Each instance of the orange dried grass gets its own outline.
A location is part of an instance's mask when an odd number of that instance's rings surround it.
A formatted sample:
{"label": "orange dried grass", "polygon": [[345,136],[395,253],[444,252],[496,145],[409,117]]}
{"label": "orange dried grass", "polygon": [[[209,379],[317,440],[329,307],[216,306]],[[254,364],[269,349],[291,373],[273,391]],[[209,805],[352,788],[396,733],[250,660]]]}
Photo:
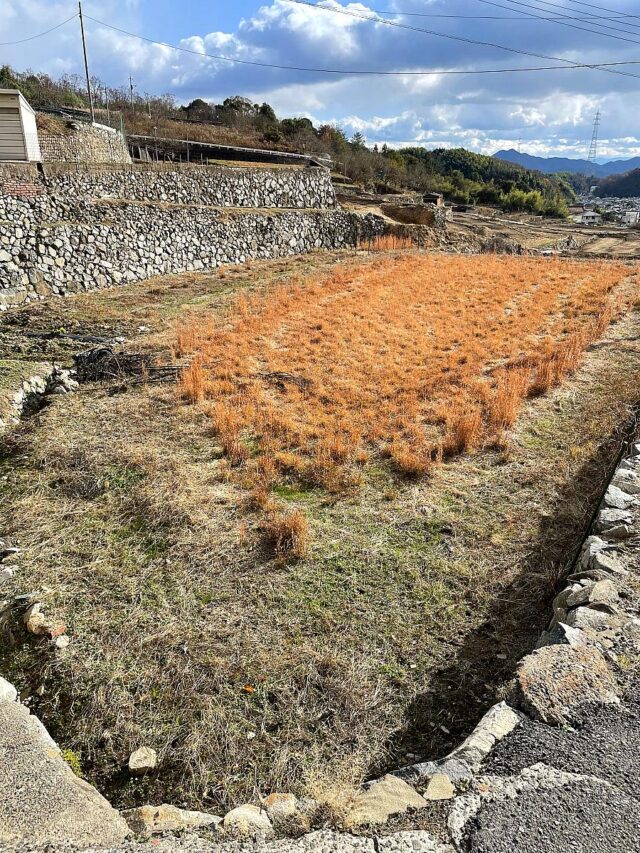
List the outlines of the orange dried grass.
{"label": "orange dried grass", "polygon": [[[276,287],[267,294],[241,295],[229,316],[203,322],[194,318],[181,325],[178,349],[193,341],[206,368],[205,397],[216,397],[207,409],[224,450],[235,464],[243,464],[254,485],[268,489],[278,480],[293,476],[335,492],[352,487],[358,481],[358,467],[385,448],[397,469],[411,476],[424,476],[440,457],[475,449],[513,425],[526,395],[545,392],[578,366],[584,347],[601,334],[620,308],[612,305],[609,294],[630,272],[621,264],[487,256],[415,255],[380,259],[366,265],[337,269],[328,278]],[[249,459],[248,441],[268,470],[268,477]]]}
{"label": "orange dried grass", "polygon": [[404,237],[391,234],[385,234],[366,239],[362,239],[358,241],[358,249],[373,252],[382,252],[392,250],[404,250],[413,248],[413,240],[409,237]]}
{"label": "orange dried grass", "polygon": [[308,522],[302,512],[297,510],[290,512],[282,512],[276,511],[269,514],[263,527],[266,542],[278,560],[301,559],[306,555],[309,544]]}

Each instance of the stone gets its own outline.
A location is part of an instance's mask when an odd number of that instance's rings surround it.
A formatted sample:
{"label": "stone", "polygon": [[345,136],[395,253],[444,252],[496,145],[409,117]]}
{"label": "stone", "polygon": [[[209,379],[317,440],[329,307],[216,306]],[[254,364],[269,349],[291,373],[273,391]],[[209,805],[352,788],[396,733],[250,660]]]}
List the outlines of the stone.
{"label": "stone", "polygon": [[426,800],[435,801],[452,799],[455,795],[455,788],[452,782],[446,774],[435,774],[429,781],[424,796]]}
{"label": "stone", "polygon": [[557,644],[538,649],[524,658],[518,668],[512,693],[513,701],[533,718],[552,725],[562,725],[568,723],[577,709],[585,703],[618,703],[617,685],[607,666],[604,658],[598,650],[591,646],[572,647],[566,644]]}
{"label": "stone", "polygon": [[607,507],[623,510],[626,510],[636,503],[634,496],[623,491],[616,486],[610,485],[605,494],[604,501]]}
{"label": "stone", "polygon": [[0,759],[2,795],[0,799],[0,849],[12,849],[16,846],[25,851],[45,848],[53,850],[104,847],[118,848],[129,832],[127,824],[95,788],[74,774],[61,755],[60,751],[40,721],[18,702],[0,702]]}
{"label": "stone", "polygon": [[392,815],[403,814],[409,809],[423,809],[426,805],[425,800],[407,783],[395,776],[388,774],[356,797],[353,806],[345,818],[345,828],[352,828],[368,825],[384,824]]}
{"label": "stone", "polygon": [[149,747],[143,746],[131,753],[128,763],[128,769],[131,774],[136,776],[143,775],[154,770],[157,766],[158,761],[156,751]]}
{"label": "stone", "polygon": [[622,541],[629,538],[633,535],[633,530],[631,526],[627,524],[619,524],[609,528],[606,532],[607,539],[614,542]]}
{"label": "stone", "polygon": [[624,491],[626,493],[632,495],[640,495],[640,475],[635,471],[619,469],[613,477],[612,484]]}
{"label": "stone", "polygon": [[273,828],[270,820],[266,812],[255,805],[245,804],[231,810],[218,825],[218,829],[224,834],[240,839],[253,838],[266,838],[273,835]]}
{"label": "stone", "polygon": [[156,834],[213,827],[217,826],[221,821],[220,817],[203,812],[184,810],[168,804],[164,804],[157,806],[147,805],[126,810],[120,813],[134,834],[146,838]]}
{"label": "stone", "polygon": [[24,617],[24,623],[28,632],[37,635],[42,635],[47,633],[48,629],[48,622],[42,610],[42,605],[39,601],[29,607],[25,612]]}
{"label": "stone", "polygon": [[583,645],[587,643],[587,638],[581,630],[560,622],[552,629],[543,633],[538,642],[536,648],[543,648],[544,646],[558,644],[566,644],[574,648]]}
{"label": "stone", "polygon": [[14,569],[11,567],[4,567],[0,572],[0,587],[1,587],[11,580],[14,574]]}
{"label": "stone", "polygon": [[578,607],[571,611],[566,618],[566,624],[574,628],[583,630],[588,629],[600,630],[609,628],[613,621],[610,614],[604,611],[595,608],[587,607]]}
{"label": "stone", "polygon": [[618,592],[613,584],[610,580],[603,580],[594,582],[588,582],[579,590],[572,593],[567,599],[567,604],[569,608],[590,604],[614,604],[618,602],[619,598]]}
{"label": "stone", "polygon": [[9,682],[0,676],[0,702],[4,702],[6,701],[13,702],[17,700],[18,696],[17,689]]}
{"label": "stone", "polygon": [[294,816],[298,811],[298,800],[293,794],[287,793],[272,793],[265,798],[263,802],[263,806],[266,810],[268,816],[274,823]]}
{"label": "stone", "polygon": [[471,770],[476,771],[495,745],[513,730],[520,722],[518,714],[503,701],[494,705],[487,711],[473,731],[463,742],[463,743],[451,752],[448,758],[453,759],[461,759],[467,763]]}
{"label": "stone", "polygon": [[599,512],[595,522],[595,527],[598,531],[606,534],[607,530],[621,524],[633,524],[633,514],[627,510],[609,508],[605,508]]}
{"label": "stone", "polygon": [[[443,843],[425,830],[406,830],[375,838],[375,850],[379,853],[454,853],[454,849],[451,845]],[[336,847],[327,849],[333,851],[341,850]]]}

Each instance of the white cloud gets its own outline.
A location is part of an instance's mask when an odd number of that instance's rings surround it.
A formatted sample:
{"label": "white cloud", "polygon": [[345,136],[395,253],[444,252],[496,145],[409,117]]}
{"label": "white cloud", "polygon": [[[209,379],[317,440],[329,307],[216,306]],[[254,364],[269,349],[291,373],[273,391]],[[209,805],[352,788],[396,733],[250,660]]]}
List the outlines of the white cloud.
{"label": "white cloud", "polygon": [[[470,44],[464,44],[281,0],[268,0],[226,31],[192,32],[176,42],[192,53],[174,51],[88,22],[91,70],[112,85],[122,85],[131,72],[140,91],[164,92],[171,89],[183,103],[197,96],[217,100],[236,93],[271,102],[281,115],[307,115],[317,122],[336,121],[350,134],[360,129],[370,141],[392,144],[463,145],[489,153],[500,147],[512,146],[521,138],[524,151],[585,156],[596,108],[602,110],[602,155],[627,157],[637,152],[640,136],[640,114],[630,107],[640,95],[640,79],[591,70],[473,76],[441,74],[444,69],[494,68],[551,63]],[[635,58],[635,46],[544,22],[460,21],[453,19],[398,18],[398,21],[485,41],[509,44],[524,50],[586,62]],[[46,37],[21,46],[3,48],[3,60],[22,70],[27,66],[53,74],[83,72],[76,20]],[[0,0],[0,41],[29,36],[75,14],[76,4],[71,0]],[[87,0],[87,14],[134,32],[144,32],[143,12],[153,10],[152,0]],[[282,65],[385,70],[427,70],[441,72],[433,76],[349,76],[263,68],[210,58],[205,53]],[[448,0],[391,0],[383,7],[450,13]],[[366,15],[374,14],[367,3],[329,0],[324,4]],[[485,15],[475,0],[458,0],[456,12]],[[636,0],[617,0],[619,10],[634,14]],[[570,0],[556,0],[577,13]]]}

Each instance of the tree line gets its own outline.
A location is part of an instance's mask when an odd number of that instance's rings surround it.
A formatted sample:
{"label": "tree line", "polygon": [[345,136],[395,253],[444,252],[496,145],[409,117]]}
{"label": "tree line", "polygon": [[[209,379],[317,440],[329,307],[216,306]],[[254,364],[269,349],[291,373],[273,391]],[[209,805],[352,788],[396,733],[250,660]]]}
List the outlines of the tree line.
{"label": "tree line", "polygon": [[[232,132],[240,145],[244,136],[265,146],[332,156],[335,170],[356,183],[378,191],[440,192],[452,203],[496,206],[508,211],[521,211],[565,218],[574,193],[566,178],[548,175],[460,148],[428,150],[421,147],[391,148],[386,145],[369,147],[363,133],[356,132],[349,138],[339,126],[328,124],[315,125],[306,117],[279,118],[269,103],[259,104],[239,95],[229,97],[219,104],[198,98],[183,106],[172,94],[152,95],[127,85],[113,87],[94,77],[91,82],[95,104],[102,116],[108,105],[112,113],[122,116],[124,126],[135,129],[143,116],[152,121],[185,121]],[[6,65],[0,68],[0,88],[19,88],[35,109],[88,109],[85,81],[79,75],[66,75],[56,78],[30,71],[18,72]]]}

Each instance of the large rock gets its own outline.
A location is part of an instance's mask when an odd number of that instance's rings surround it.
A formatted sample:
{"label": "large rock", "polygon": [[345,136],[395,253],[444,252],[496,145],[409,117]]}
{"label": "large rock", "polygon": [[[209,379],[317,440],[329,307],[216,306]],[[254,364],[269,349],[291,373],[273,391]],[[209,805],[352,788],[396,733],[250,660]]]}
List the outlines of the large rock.
{"label": "large rock", "polygon": [[270,819],[265,811],[251,804],[246,804],[235,808],[227,814],[219,825],[219,829],[226,835],[241,839],[250,838],[267,838],[273,835],[273,829]]}
{"label": "large rock", "polygon": [[163,804],[158,806],[147,805],[140,807],[126,810],[121,813],[130,828],[137,836],[148,837],[152,835],[191,829],[198,829],[209,826],[215,826],[220,823],[221,818],[211,814],[195,811],[184,810],[168,804]]}
{"label": "large rock", "polygon": [[11,702],[16,701],[18,696],[17,689],[9,682],[0,676],[0,702],[7,701]]}
{"label": "large rock", "polygon": [[118,845],[129,832],[127,824],[102,796],[89,784],[75,775],[38,719],[32,716],[25,707],[16,702],[0,701],[0,846],[23,844],[29,850],[50,844],[55,849],[60,845],[68,843],[81,847]]}
{"label": "large rock", "polygon": [[564,644],[546,646],[523,658],[516,674],[513,698],[522,708],[534,718],[549,724],[561,725],[570,721],[573,712],[586,703],[610,703],[618,701],[616,684],[602,655],[592,646],[574,647]]}
{"label": "large rock", "polygon": [[390,816],[405,813],[409,808],[421,809],[426,806],[425,800],[407,783],[393,775],[386,775],[367,790],[358,795],[351,810],[346,817],[345,826],[351,828],[366,825],[384,824]]}

